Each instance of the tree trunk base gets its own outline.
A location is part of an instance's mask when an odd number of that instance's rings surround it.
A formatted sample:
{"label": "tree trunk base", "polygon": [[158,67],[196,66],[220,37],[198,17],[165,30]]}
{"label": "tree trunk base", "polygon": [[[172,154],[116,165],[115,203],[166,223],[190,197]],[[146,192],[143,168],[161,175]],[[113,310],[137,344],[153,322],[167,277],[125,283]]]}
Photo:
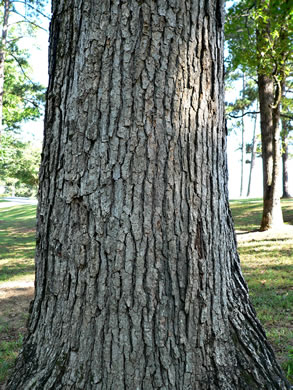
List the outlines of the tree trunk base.
{"label": "tree trunk base", "polygon": [[288,193],[286,193],[282,195],[281,199],[290,199],[293,197]]}

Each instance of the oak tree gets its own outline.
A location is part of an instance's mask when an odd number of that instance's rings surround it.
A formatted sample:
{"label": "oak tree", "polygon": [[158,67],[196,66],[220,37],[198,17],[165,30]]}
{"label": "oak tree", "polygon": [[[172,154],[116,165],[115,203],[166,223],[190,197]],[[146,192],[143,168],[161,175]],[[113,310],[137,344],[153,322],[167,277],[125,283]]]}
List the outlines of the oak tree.
{"label": "oak tree", "polygon": [[253,73],[256,71],[259,95],[259,104],[261,120],[261,132],[263,167],[263,214],[261,224],[261,230],[265,230],[282,225],[283,221],[280,200],[279,182],[280,172],[280,112],[282,96],[282,90],[287,78],[292,72],[292,55],[293,51],[292,42],[293,25],[292,8],[289,1],[267,0],[241,0],[230,8],[228,12],[228,22],[226,26],[227,40],[232,64],[236,69],[241,63],[241,68]]}

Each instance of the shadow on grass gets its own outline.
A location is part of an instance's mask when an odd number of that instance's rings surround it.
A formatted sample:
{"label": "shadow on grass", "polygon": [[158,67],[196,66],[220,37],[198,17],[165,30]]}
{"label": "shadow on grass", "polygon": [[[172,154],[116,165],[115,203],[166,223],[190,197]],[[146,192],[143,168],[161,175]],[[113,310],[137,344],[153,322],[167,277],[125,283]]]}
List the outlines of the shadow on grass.
{"label": "shadow on grass", "polygon": [[[27,260],[29,259],[33,259],[35,254],[35,249],[34,245],[30,242],[26,244],[23,243],[21,246],[17,247],[13,246],[12,244],[0,245],[0,261],[13,258],[14,259],[19,259],[20,261],[23,259]],[[0,264],[0,270],[1,268],[1,262]]]}
{"label": "shadow on grass", "polygon": [[249,204],[252,203],[262,203],[262,198],[248,198],[244,199],[232,199],[228,202],[233,203]]}
{"label": "shadow on grass", "polygon": [[[230,206],[235,225],[235,230],[243,230],[251,232],[260,228],[261,221],[262,217],[263,205],[261,199],[245,199],[241,200],[230,200]],[[290,225],[293,225],[293,199],[285,199],[281,201],[283,213],[284,222]]]}
{"label": "shadow on grass", "polygon": [[13,206],[1,209],[0,213],[1,217],[1,219],[8,220],[12,218],[14,219],[14,220],[19,218],[24,219],[35,219],[36,213],[36,206],[27,206],[24,208],[22,204],[21,206]]}
{"label": "shadow on grass", "polygon": [[269,313],[274,313],[274,318],[271,320],[277,320],[277,317],[281,315],[287,318],[291,315],[289,312],[292,306],[293,302],[293,296],[286,293],[282,290],[273,290],[267,287],[263,287],[261,293],[259,290],[255,291],[252,288],[250,291],[250,297],[252,300],[254,305],[261,308]]}
{"label": "shadow on grass", "polygon": [[[240,255],[251,255],[256,254],[259,260],[263,257],[267,258],[268,254],[272,257],[274,257],[277,259],[282,257],[286,258],[287,256],[288,258],[293,257],[292,249],[290,247],[282,248],[273,243],[272,245],[267,244],[262,241],[261,242],[257,241],[251,241],[248,243],[252,245],[246,246],[242,246],[239,250]],[[276,243],[281,240],[276,240],[275,243]],[[293,267],[293,263],[292,266],[290,267]],[[259,266],[259,264],[256,265]]]}
{"label": "shadow on grass", "polygon": [[237,235],[246,235],[250,233],[260,232],[260,230],[258,229],[254,230],[246,231],[241,231],[237,232]]}
{"label": "shadow on grass", "polygon": [[[243,241],[247,244],[253,244],[254,248],[256,245],[254,244],[260,243],[273,242],[284,242],[292,240],[292,237],[284,237],[280,238],[276,237],[271,237],[273,238],[261,238],[257,239],[253,238],[251,240]],[[239,235],[241,235],[240,236],[251,233],[255,232],[259,232],[257,231],[253,231],[249,232],[240,232],[236,234]]]}
{"label": "shadow on grass", "polygon": [[15,263],[12,265],[6,266],[1,267],[0,281],[3,282],[11,279],[18,276],[23,276],[31,274],[33,274],[35,270],[35,265],[33,264],[21,264]]}

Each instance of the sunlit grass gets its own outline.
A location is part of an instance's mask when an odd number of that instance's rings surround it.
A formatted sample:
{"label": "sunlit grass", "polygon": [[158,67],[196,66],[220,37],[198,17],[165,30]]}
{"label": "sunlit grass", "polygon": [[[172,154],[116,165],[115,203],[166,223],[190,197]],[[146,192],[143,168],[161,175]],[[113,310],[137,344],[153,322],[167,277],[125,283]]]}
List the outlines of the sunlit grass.
{"label": "sunlit grass", "polygon": [[[255,239],[243,240],[244,234],[238,241],[238,250],[240,257],[242,270],[249,287],[250,297],[257,313],[258,318],[262,323],[266,331],[269,340],[273,346],[277,356],[287,374],[288,378],[293,382],[293,357],[292,357],[293,345],[293,236],[286,234],[286,230],[279,233],[275,232],[273,236],[267,237],[263,239],[259,236]],[[259,229],[262,213],[262,202],[254,200],[253,202],[247,201],[232,201],[230,204],[235,224],[236,231],[253,231]],[[288,225],[293,225],[293,199],[289,200],[282,200],[282,204],[284,220]]]}
{"label": "sunlit grass", "polygon": [[[279,360],[288,376],[293,382],[293,325],[293,316],[292,312],[293,302],[293,237],[278,235],[269,238],[239,242],[238,248],[243,272],[249,287],[251,299],[257,312],[258,317],[263,324],[269,340],[272,344]],[[23,205],[0,209],[0,283],[15,280],[33,280],[34,276],[35,220],[35,206]],[[231,207],[235,222],[236,231],[251,231],[259,229],[262,211],[262,201],[256,199],[244,201],[231,201]],[[5,379],[13,363],[21,342],[21,337],[18,333],[11,336],[11,323],[0,318],[0,334],[7,334],[8,340],[0,341],[0,384]],[[284,218],[287,223],[293,225],[293,200],[282,200]],[[27,314],[23,312],[23,324]]]}
{"label": "sunlit grass", "polygon": [[35,220],[36,206],[26,205],[21,205],[17,206],[13,206],[0,209],[0,282],[14,280],[25,277],[33,278],[34,272],[35,233]]}
{"label": "sunlit grass", "polygon": [[[0,208],[0,286],[7,282],[18,281],[24,281],[26,282],[34,280],[34,263],[35,241],[35,220],[36,206],[26,205],[17,205],[8,207]],[[16,310],[13,299],[7,298],[2,301],[2,306],[0,301],[0,384],[4,382],[9,374],[22,343],[23,334],[27,317],[27,304],[23,307],[21,303]],[[25,302],[23,297],[19,296],[16,299]],[[22,309],[23,311],[17,312]]]}
{"label": "sunlit grass", "polygon": [[[252,231],[260,229],[263,207],[262,199],[256,199],[231,200],[230,203],[234,219],[235,225],[235,229],[238,231]],[[283,211],[284,222],[287,224],[293,225],[293,199],[282,199],[281,203]]]}

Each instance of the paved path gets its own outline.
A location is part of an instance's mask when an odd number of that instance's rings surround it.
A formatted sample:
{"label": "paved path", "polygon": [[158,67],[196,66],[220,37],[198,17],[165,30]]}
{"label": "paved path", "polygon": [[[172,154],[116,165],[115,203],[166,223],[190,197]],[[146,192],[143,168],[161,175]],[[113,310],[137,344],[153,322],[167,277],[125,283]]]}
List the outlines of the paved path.
{"label": "paved path", "polygon": [[0,198],[0,199],[6,201],[4,202],[0,202],[0,208],[4,208],[17,205],[22,205],[26,204],[31,205],[35,205],[37,204],[37,200],[35,199],[20,197],[7,197],[5,198]]}

